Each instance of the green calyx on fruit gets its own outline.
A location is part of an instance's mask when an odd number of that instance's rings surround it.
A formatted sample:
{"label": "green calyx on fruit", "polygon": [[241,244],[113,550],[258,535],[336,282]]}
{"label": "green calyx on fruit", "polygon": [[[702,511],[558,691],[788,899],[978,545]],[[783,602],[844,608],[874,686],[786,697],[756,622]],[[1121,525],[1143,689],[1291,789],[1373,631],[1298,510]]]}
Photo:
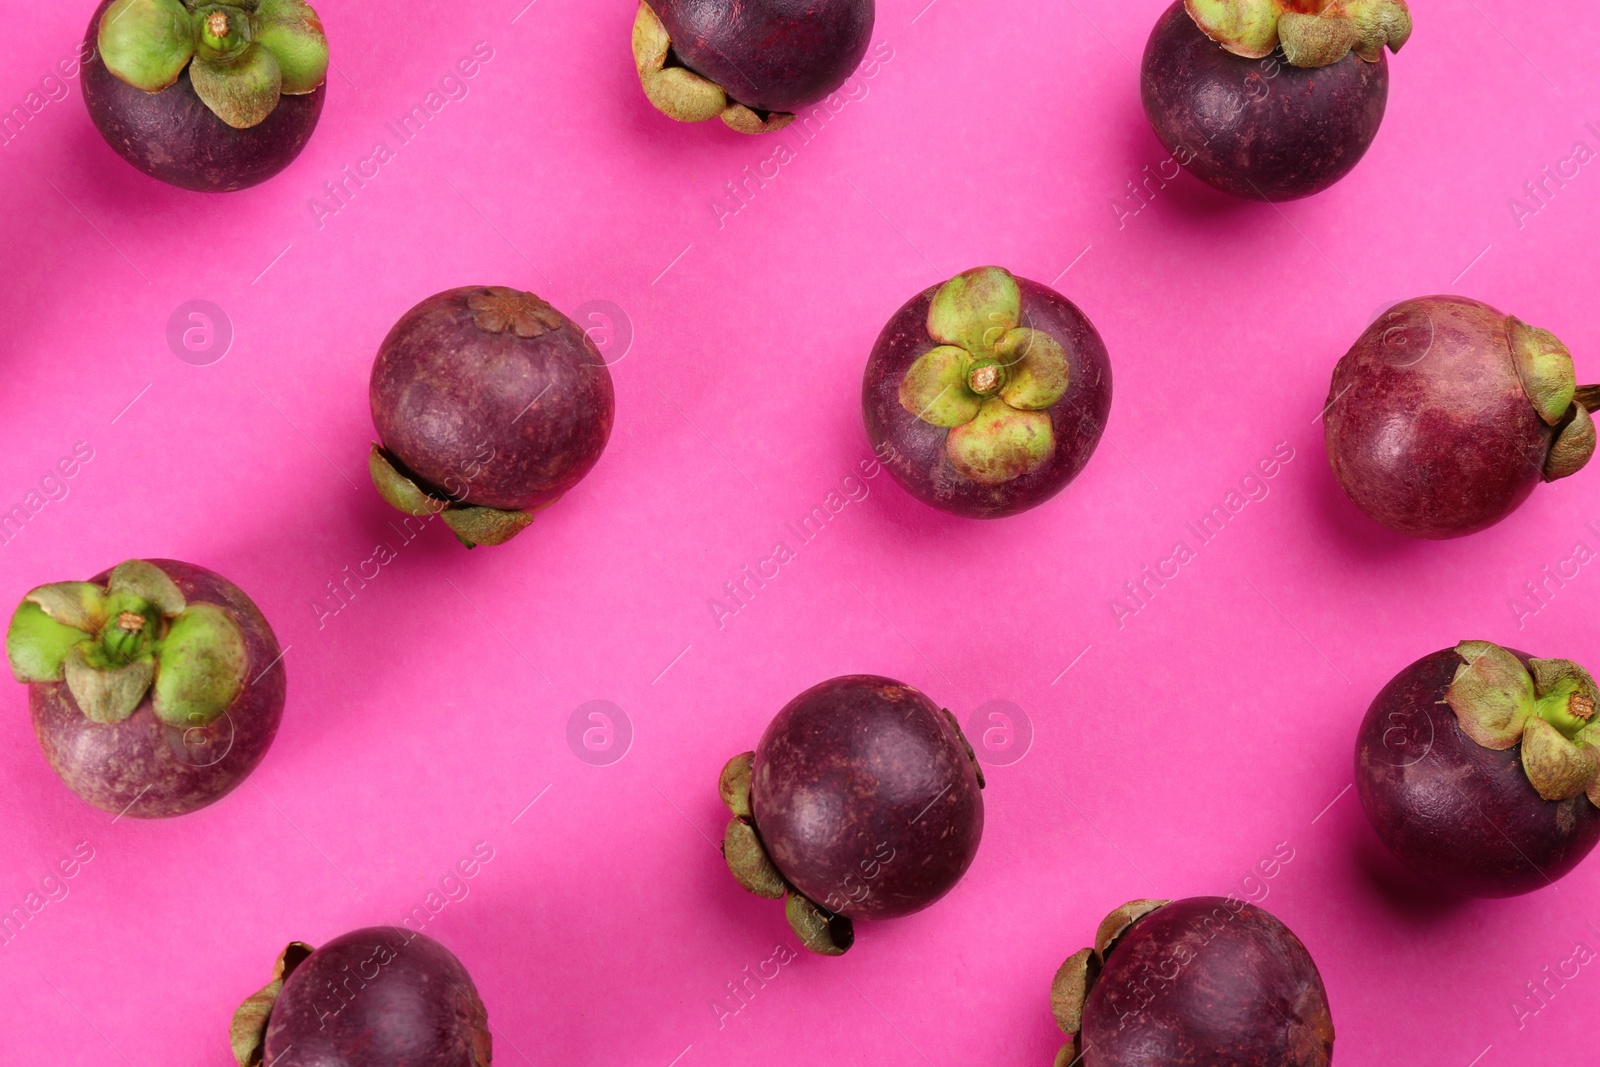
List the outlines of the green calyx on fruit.
{"label": "green calyx on fruit", "polygon": [[274,965],[271,982],[245,1000],[235,1012],[230,1025],[230,1045],[239,1067],[261,1067],[263,1061],[265,1036],[272,1009],[289,975],[314,952],[313,946],[302,942],[291,942],[280,954]]}
{"label": "green calyx on fruit", "polygon": [[1595,387],[1578,387],[1573,359],[1567,347],[1549,331],[1529,325],[1514,317],[1507,319],[1508,340],[1514,365],[1525,392],[1541,420],[1557,430],[1543,465],[1544,480],[1551,481],[1566,477],[1583,468],[1593,456],[1596,445],[1596,430],[1590,414],[1597,402]]}
{"label": "green calyx on fruit", "polygon": [[204,3],[193,0],[114,0],[101,17],[96,46],[109,71],[126,83],[153,94],[174,84],[187,66],[196,95],[222,121],[240,130],[258,125],[274,110],[281,95],[309,94],[324,82],[328,65],[328,47],[322,26],[314,10],[302,0],[220,0]]}
{"label": "green calyx on fruit", "polygon": [[127,720],[150,693],[155,716],[168,725],[184,729],[208,725],[225,713],[243,690],[249,658],[243,633],[225,609],[210,603],[189,604],[171,578],[148,561],[130,560],[113,569],[105,587],[89,582],[63,582],[39,587],[29,592],[12,617],[5,642],[12,673],[22,683],[65,683],[82,713],[93,722],[108,724]]}
{"label": "green calyx on fruit", "polygon": [[640,0],[632,35],[632,48],[641,85],[651,104],[671,118],[683,122],[698,122],[719,118],[733,130],[747,134],[759,134],[782,129],[794,121],[796,115],[785,112],[762,113],[731,100],[722,87],[673,61],[670,34],[647,0]]}
{"label": "green calyx on fruit", "polygon": [[395,509],[415,517],[441,517],[457,538],[469,549],[480,545],[493,546],[505,543],[532,524],[537,511],[554,504],[554,499],[529,511],[507,510],[473,505],[423,488],[411,477],[403,472],[400,466],[380,444],[374,443],[369,453],[369,474],[381,497]]}
{"label": "green calyx on fruit", "polygon": [[1265,58],[1281,47],[1289,64],[1299,67],[1325,67],[1341,60],[1353,50],[1365,62],[1378,62],[1385,46],[1397,54],[1412,32],[1412,20],[1405,0],[1185,0],[1185,9],[1204,34],[1230,52],[1245,58]]}
{"label": "green calyx on fruit", "polygon": [[1052,1011],[1059,1027],[1068,1037],[1067,1044],[1056,1057],[1058,1067],[1076,1062],[1079,1051],[1077,1038],[1081,1030],[1083,1010],[1089,993],[1115,944],[1140,918],[1168,904],[1168,900],[1146,900],[1129,901],[1107,915],[1097,930],[1094,947],[1083,949],[1069,957],[1059,969],[1052,983],[1051,998]]}
{"label": "green calyx on fruit", "polygon": [[1595,716],[1600,690],[1586,669],[1567,659],[1531,660],[1531,671],[1512,652],[1490,642],[1464,641],[1455,648],[1464,661],[1458,669],[1445,696],[1465,734],[1481,747],[1504,752],[1520,743],[1522,767],[1535,790],[1547,801],[1564,801],[1585,793],[1600,808],[1600,721]]}
{"label": "green calyx on fruit", "polygon": [[848,918],[831,912],[809,900],[787,882],[772,862],[760,840],[751,815],[750,793],[754,752],[745,752],[730,759],[719,776],[718,790],[723,802],[733,816],[726,828],[721,848],[728,868],[742,887],[753,894],[768,899],[784,898],[787,919],[804,947],[821,955],[841,955],[853,944],[853,925]]}
{"label": "green calyx on fruit", "polygon": [[1042,468],[1055,452],[1052,424],[1047,410],[1065,395],[1070,373],[1065,351],[1053,336],[1021,325],[1021,292],[1015,277],[998,266],[967,271],[942,284],[931,302],[926,323],[929,334],[938,344],[916,360],[901,380],[898,397],[902,407],[921,421],[949,429],[945,454],[959,471],[980,484],[997,485]]}

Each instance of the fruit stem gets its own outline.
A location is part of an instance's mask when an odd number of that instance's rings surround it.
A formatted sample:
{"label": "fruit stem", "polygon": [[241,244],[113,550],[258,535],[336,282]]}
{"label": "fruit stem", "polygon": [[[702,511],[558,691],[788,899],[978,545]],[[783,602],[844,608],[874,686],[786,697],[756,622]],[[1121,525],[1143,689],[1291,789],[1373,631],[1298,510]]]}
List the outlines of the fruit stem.
{"label": "fruit stem", "polygon": [[1591,413],[1600,412],[1600,384],[1578,386],[1575,393],[1575,400]]}
{"label": "fruit stem", "polygon": [[1537,701],[1537,715],[1553,726],[1569,740],[1573,740],[1594,719],[1595,705],[1592,697],[1572,680],[1565,680]]}

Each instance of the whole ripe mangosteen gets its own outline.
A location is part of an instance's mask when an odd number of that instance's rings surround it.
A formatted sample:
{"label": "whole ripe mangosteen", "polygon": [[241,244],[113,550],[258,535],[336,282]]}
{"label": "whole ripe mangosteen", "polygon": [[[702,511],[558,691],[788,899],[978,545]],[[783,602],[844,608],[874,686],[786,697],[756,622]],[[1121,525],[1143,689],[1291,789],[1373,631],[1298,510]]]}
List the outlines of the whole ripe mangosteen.
{"label": "whole ripe mangosteen", "polygon": [[723,850],[729,869],[742,886],[759,897],[786,898],[786,917],[806,948],[823,955],[840,955],[854,943],[853,920],[899,917],[924,909],[946,894],[963,876],[976,854],[983,828],[982,772],[954,717],[916,689],[879,675],[838,676],[806,690],[783,708],[764,732],[756,750],[732,758],[721,773],[718,790],[733,816],[726,829]]}
{"label": "whole ripe mangosteen", "polygon": [[276,961],[271,982],[240,1005],[229,1028],[233,1054],[242,1067],[490,1067],[492,1048],[486,1010],[465,968],[447,948],[425,935],[392,927],[373,927],[347,933],[315,949],[302,942],[290,943]]}
{"label": "whole ripe mangosteen", "polygon": [[1600,727],[1593,712],[1600,693],[1585,669],[1566,659],[1541,660],[1485,641],[1468,641],[1420,659],[1401,672],[1376,696],[1361,726],[1356,747],[1356,783],[1366,816],[1388,849],[1414,873],[1450,892],[1477,897],[1506,897],[1538,889],[1569,873],[1600,842]]}
{"label": "whole ripe mangosteen", "polygon": [[1304,944],[1274,915],[1236,898],[1199,897],[1174,901],[1138,900],[1114,910],[1100,925],[1094,945],[1071,956],[1056,974],[1051,997],[1054,1018],[1070,1038],[1055,1060],[1058,1067],[1326,1067],[1331,1063],[1334,1030],[1323,982]]}
{"label": "whole ripe mangosteen", "polygon": [[632,46],[640,82],[651,104],[671,118],[689,123],[719,117],[735,131],[754,135],[780,129],[792,122],[798,109],[821,101],[841,87],[862,60],[869,44],[875,18],[874,0],[641,0],[632,34]]}
{"label": "whole ripe mangosteen", "polygon": [[256,185],[281,171],[300,154],[316,125],[323,105],[329,48],[318,15],[302,0],[103,0],[89,23],[85,48],[94,52],[81,71],[84,98],[95,126],[115,151],[144,173],[180,188],[209,192],[232,191]]}
{"label": "whole ripe mangosteen", "polygon": [[1141,91],[1146,116],[1173,159],[1206,183],[1235,196],[1276,201],[1308,196],[1326,189],[1350,172],[1370,147],[1385,114],[1389,77],[1384,48],[1398,52],[1411,34],[1411,18],[1404,0],[1175,0],[1153,29],[1141,65]]}
{"label": "whole ripe mangosteen", "polygon": [[1083,312],[1054,291],[995,266],[968,271],[913,298],[894,315],[877,339],[864,373],[863,408],[866,430],[877,455],[898,482],[922,502],[955,515],[993,519],[1023,512],[1053,497],[1083,469],[1101,437],[1111,404],[1111,370],[1105,345]]}
{"label": "whole ripe mangosteen", "polygon": [[1338,481],[1359,509],[1386,528],[1415,537],[1442,539],[1478,532],[1500,521],[1521,505],[1542,481],[1555,481],[1581,470],[1595,451],[1596,431],[1590,412],[1600,407],[1600,386],[1578,387],[1571,355],[1556,337],[1473,299],[1434,295],[1400,303],[1369,326],[1334,369],[1324,421],[1328,455]]}
{"label": "whole ripe mangosteen", "polygon": [[613,383],[603,359],[583,329],[534,294],[503,287],[468,286],[439,293],[414,306],[394,325],[379,349],[370,381],[371,409],[381,443],[372,446],[368,469],[382,497],[397,509],[417,517],[440,515],[467,547],[502,544],[531,524],[535,512],[552,504],[589,472],[601,455],[611,432],[614,409]]}
{"label": "whole ripe mangosteen", "polygon": [[209,805],[236,788],[263,758],[277,731],[285,701],[286,681],[279,645],[266,619],[240,588],[202,567],[170,560],[129,560],[87,582],[60,582],[32,589],[13,613],[5,642],[12,675],[28,686],[35,734],[51,767],[75,794],[106,811],[145,819],[181,815]]}

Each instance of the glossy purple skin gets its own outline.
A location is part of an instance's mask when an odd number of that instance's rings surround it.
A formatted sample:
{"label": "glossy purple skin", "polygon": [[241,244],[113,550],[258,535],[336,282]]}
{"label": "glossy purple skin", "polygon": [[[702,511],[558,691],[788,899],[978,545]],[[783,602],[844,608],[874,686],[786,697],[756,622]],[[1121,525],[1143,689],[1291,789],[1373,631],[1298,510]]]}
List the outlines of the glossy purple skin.
{"label": "glossy purple skin", "polygon": [[[268,622],[242,590],[210,570],[177,561],[152,559],[177,585],[189,603],[213,603],[226,609],[245,637],[248,663],[244,688],[226,713],[207,726],[179,729],[156,719],[149,694],[130,717],[117,724],[97,724],[83,715],[65,682],[30,684],[30,713],[36,735],[50,766],[73,792],[103,810],[138,818],[161,818],[185,814],[209,805],[235,789],[259,764],[275,737],[285,703],[286,679],[279,645]],[[109,579],[109,570],[90,580],[102,585]]]}
{"label": "glossy purple skin", "polygon": [[[1428,655],[1400,672],[1375,698],[1361,726],[1356,747],[1356,783],[1366,816],[1388,849],[1414,873],[1448,891],[1475,897],[1508,897],[1539,889],[1570,872],[1600,842],[1600,811],[1583,795],[1561,802],[1544,801],[1533,788],[1521,766],[1519,746],[1499,752],[1479,746],[1461,730],[1444,696],[1463,658],[1452,648]],[[1529,655],[1511,649],[1526,665]]]}
{"label": "glossy purple skin", "polygon": [[769,856],[785,879],[813,902],[852,919],[883,919],[911,914],[936,902],[960,880],[976,854],[983,828],[983,806],[976,768],[952,719],[919,691],[883,676],[860,675],[835,678],[806,690],[782,709],[765,731],[754,754],[751,791],[752,819]]}
{"label": "glossy purple skin", "polygon": [[520,338],[511,330],[493,334],[476,326],[467,299],[486,287],[472,286],[449,290],[422,301],[397,322],[382,344],[371,375],[370,398],[374,421],[384,447],[427,490],[472,504],[507,510],[522,510],[550,503],[580,481],[597,462],[610,435],[614,409],[613,382],[602,358],[584,332],[570,321],[535,338]]}
{"label": "glossy purple skin", "polygon": [[1281,51],[1260,61],[1236,56],[1208,38],[1185,10],[1182,0],[1176,0],[1153,28],[1140,69],[1144,111],[1165,148],[1190,172],[1213,187],[1239,197],[1284,201],[1312,195],[1328,188],[1351,171],[1370,147],[1384,116],[1388,90],[1387,55],[1369,64],[1353,52],[1325,68],[1298,68],[1287,63]]}
{"label": "glossy purple skin", "polygon": [[722,87],[731,99],[759,112],[791,112],[822,100],[842,86],[862,60],[869,45],[875,17],[874,0],[648,0],[668,32],[677,62]]}
{"label": "glossy purple skin", "polygon": [[259,184],[285,169],[304,149],[321,115],[326,84],[305,95],[281,95],[277,106],[260,124],[245,130],[231,128],[204,105],[193,90],[187,67],[173,85],[151,94],[121,81],[106,68],[95,48],[101,15],[113,0],[102,0],[87,28],[85,52],[94,52],[82,66],[82,87],[89,114],[107,143],[124,159],[148,175],[183,189],[206,192],[234,191]]}
{"label": "glossy purple skin", "polygon": [[318,948],[289,975],[270,1014],[262,1060],[274,1067],[485,1067],[490,1061],[491,1038],[483,1005],[467,971],[447,948],[425,935],[390,927],[376,927],[349,932]]}
{"label": "glossy purple skin", "polygon": [[999,518],[1024,512],[1052,498],[1077,476],[1094,452],[1106,424],[1112,397],[1111,367],[1104,342],[1083,312],[1051,288],[1017,277],[1022,296],[1022,325],[1049,333],[1061,345],[1069,361],[1068,389],[1049,411],[1056,445],[1051,459],[1038,470],[995,486],[976,483],[954,467],[944,449],[949,430],[922,421],[899,404],[899,389],[906,372],[917,359],[939,344],[927,331],[927,313],[938,286],[931,287],[909,301],[892,317],[875,343],[865,371],[862,402],[867,433],[875,451],[895,480],[917,499],[952,514],[975,518]]}
{"label": "glossy purple skin", "polygon": [[1082,1067],[1323,1067],[1332,1062],[1333,1028],[1323,982],[1306,948],[1287,927],[1268,912],[1238,899],[1199,897],[1176,901],[1142,917],[1115,943],[1086,1000],[1079,1039]]}
{"label": "glossy purple skin", "polygon": [[1362,512],[1389,529],[1415,537],[1440,539],[1468,535],[1496,524],[1522,504],[1543,479],[1543,465],[1556,431],[1540,419],[1518,376],[1508,340],[1507,317],[1487,304],[1459,297],[1437,296],[1402,302],[1371,325],[1334,369],[1324,423],[1328,456],[1339,483]]}

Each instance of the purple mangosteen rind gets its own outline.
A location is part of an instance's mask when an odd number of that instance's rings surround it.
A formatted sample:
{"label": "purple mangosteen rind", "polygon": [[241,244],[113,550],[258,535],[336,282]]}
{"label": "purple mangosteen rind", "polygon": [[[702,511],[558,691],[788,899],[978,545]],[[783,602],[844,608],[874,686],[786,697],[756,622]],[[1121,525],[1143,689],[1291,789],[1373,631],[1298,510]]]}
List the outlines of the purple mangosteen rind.
{"label": "purple mangosteen rind", "polygon": [[311,94],[324,84],[328,65],[328,47],[324,30],[314,10],[302,0],[112,0],[97,20],[95,45],[106,70],[127,85],[152,94],[170,89],[186,71],[194,92],[211,112],[234,129],[248,129],[262,123],[278,105],[281,97]]}
{"label": "purple mangosteen rind", "polygon": [[1414,537],[1439,538],[1462,536],[1487,528],[1513,512],[1539,484],[1571,476],[1591,461],[1596,445],[1592,410],[1600,406],[1600,387],[1578,385],[1572,354],[1553,334],[1470,298],[1444,295],[1415,298],[1396,304],[1367,328],[1333,369],[1323,422],[1328,455],[1338,482],[1358,508],[1383,526]]}
{"label": "purple mangosteen rind", "polygon": [[1269,201],[1287,201],[1314,195],[1337,183],[1355,168],[1376,139],[1387,105],[1390,71],[1383,47],[1353,53],[1346,40],[1328,52],[1325,39],[1314,48],[1293,52],[1302,64],[1329,62],[1325,65],[1298,65],[1270,45],[1278,41],[1279,6],[1294,8],[1283,16],[1291,40],[1300,25],[1320,32],[1349,23],[1348,16],[1317,13],[1321,0],[1292,0],[1285,6],[1263,0],[1210,0],[1186,9],[1183,0],[1174,0],[1153,27],[1140,64],[1141,101],[1153,130],[1176,162],[1195,177],[1230,196]]}
{"label": "purple mangosteen rind", "polygon": [[991,265],[967,271],[909,300],[891,319],[876,342],[864,374],[863,416],[872,446],[897,482],[926,503],[958,515],[994,519],[1033,508],[1058,493],[1083,469],[1102,435],[1111,400],[1110,364],[1102,339],[1080,310],[1051,289]]}
{"label": "purple mangosteen rind", "polygon": [[[414,931],[376,927],[351,931],[317,948],[303,942],[292,942],[277,956],[269,983],[241,1003],[230,1022],[230,1045],[238,1067],[298,1067],[301,1063],[347,1067],[388,1067],[400,1056],[417,1067],[491,1067],[492,1041],[485,1007],[464,965],[440,942]],[[385,979],[408,987],[388,997],[362,997],[364,989]]]}
{"label": "purple mangosteen rind", "polygon": [[[728,870],[746,891],[767,899],[784,899],[786,919],[804,947],[820,955],[841,955],[854,944],[853,919],[873,916],[854,907],[846,894],[806,894],[794,882],[810,880],[797,871],[795,880],[786,876],[773,860],[757,826],[753,796],[756,751],[736,755],[725,764],[718,781],[718,794],[731,814],[721,847]],[[786,706],[762,740],[764,746],[787,711],[814,697],[845,689],[875,688],[879,693],[893,693],[895,701],[914,698],[914,707],[906,714],[937,711],[930,719],[959,744],[959,752],[980,792],[986,783],[975,754],[954,716],[946,709],[938,708],[913,688],[878,676],[846,676],[816,686]],[[904,914],[925,907],[944,894],[970,863],[976,840],[950,882],[910,907],[901,906],[888,914]],[[882,869],[879,862],[869,859],[861,862],[868,882]],[[875,853],[881,860],[884,840]],[[942,799],[949,786],[933,798]],[[823,896],[826,903],[819,903],[814,896]]]}
{"label": "purple mangosteen rind", "polygon": [[[228,192],[255,186],[279,173],[300,155],[318,123],[326,96],[326,42],[314,14],[300,2],[179,4],[175,10],[165,1],[101,0],[86,28],[81,82],[86,109],[103,139],[124,160],[147,175],[177,187],[200,192]],[[269,62],[277,64],[278,84],[275,94],[258,77]],[[229,23],[222,35],[210,33],[213,16]]]}
{"label": "purple mangosteen rind", "polygon": [[[843,84],[862,59],[869,44],[874,20],[874,0],[760,0],[738,3],[727,0],[640,0],[632,33],[632,49],[641,86],[652,105],[675,121],[700,122],[718,118],[737,133],[758,134],[780,130],[794,121],[797,109],[823,100]],[[750,41],[760,43],[755,52],[744,54]]]}
{"label": "purple mangosteen rind", "polygon": [[75,793],[104,810],[148,819],[183,814],[220,799],[253,770],[272,742],[283,709],[285,686],[279,646],[264,616],[240,589],[208,570],[171,560],[129,560],[87,582],[57,582],[30,590],[12,615],[6,638],[7,658],[15,680],[28,685],[36,735],[51,767]]}
{"label": "purple mangosteen rind", "polygon": [[466,547],[504,544],[531,524],[536,513],[553,504],[593,468],[608,441],[614,410],[614,391],[605,363],[584,330],[535,294],[500,286],[470,286],[441,292],[421,302],[398,321],[379,349],[371,380],[371,404],[380,439],[369,451],[369,474],[382,499],[412,517],[440,517]]}
{"label": "purple mangosteen rind", "polygon": [[[1051,986],[1051,1013],[1068,1040],[1055,1057],[1055,1067],[1143,1067],[1158,1063],[1226,1063],[1243,1067],[1324,1067],[1331,1062],[1334,1030],[1324,985],[1306,948],[1287,926],[1266,911],[1236,898],[1199,897],[1176,900],[1133,900],[1110,912],[1098,926],[1094,944],[1071,955],[1057,971]],[[1231,1052],[1225,1060],[1207,1059],[1223,1040]],[[1114,955],[1124,945],[1135,946]]]}
{"label": "purple mangosteen rind", "polygon": [[1539,660],[1522,651],[1470,640],[1423,657],[1398,673],[1374,698],[1359,729],[1355,749],[1355,777],[1362,809],[1383,845],[1411,872],[1444,891],[1475,897],[1509,897],[1542,888],[1572,871],[1600,842],[1600,789],[1595,788],[1597,730],[1592,728],[1595,691],[1590,675],[1568,660]]}

